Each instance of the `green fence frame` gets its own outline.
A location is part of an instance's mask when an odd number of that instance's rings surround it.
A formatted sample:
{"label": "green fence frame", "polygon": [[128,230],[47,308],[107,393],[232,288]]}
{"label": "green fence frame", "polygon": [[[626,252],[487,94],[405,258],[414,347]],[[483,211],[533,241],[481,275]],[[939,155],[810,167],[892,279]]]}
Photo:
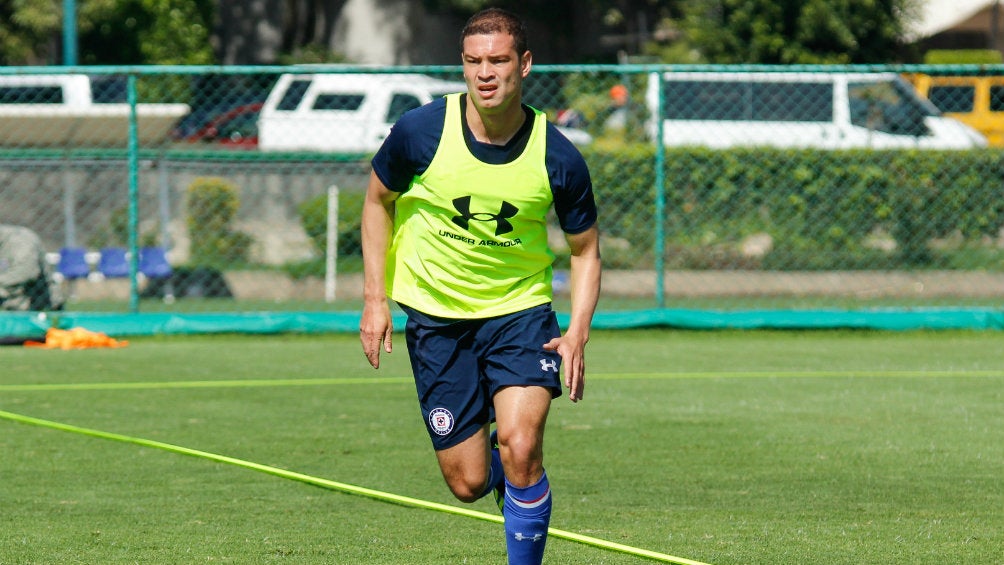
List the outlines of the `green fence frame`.
{"label": "green fence frame", "polygon": [[[597,317],[599,325],[608,327],[671,326],[707,328],[730,327],[788,327],[797,328],[842,327],[872,327],[890,329],[913,327],[953,328],[958,327],[1002,329],[1001,310],[993,308],[966,308],[930,309],[928,317],[914,308],[903,309],[899,320],[889,321],[896,309],[886,309],[868,320],[868,312],[857,312],[849,319],[846,311],[748,312],[725,313],[694,310],[665,310],[665,226],[662,220],[667,210],[667,180],[664,173],[666,148],[663,143],[663,119],[657,119],[659,135],[655,143],[654,211],[652,231],[655,235],[655,269],[656,309],[624,313],[600,313]],[[139,169],[143,158],[152,155],[139,144],[137,117],[137,78],[149,75],[190,75],[202,73],[230,75],[295,72],[328,73],[458,73],[457,66],[373,67],[345,65],[312,65],[308,67],[296,66],[78,66],[46,67],[0,67],[0,75],[53,74],[127,75],[127,100],[130,107],[128,142],[123,151],[109,150],[104,153],[126,158],[128,172],[129,247],[131,251],[129,312],[132,316],[106,318],[68,313],[56,317],[61,325],[78,322],[107,329],[112,333],[144,333],[136,323],[141,319],[139,293],[137,286]],[[696,65],[539,65],[534,68],[543,72],[651,73],[707,71],[734,72],[879,72],[946,74],[1004,74],[1004,66],[968,65],[935,66],[921,65],[786,66],[742,65],[726,66]],[[141,322],[156,328],[155,333],[195,332],[201,323],[209,331],[312,331],[341,331],[354,328],[355,322],[353,317],[319,315],[314,321],[301,323],[286,321],[273,328],[262,326],[261,321],[239,316],[224,317],[225,323],[206,325],[206,315],[191,315],[192,324],[180,323],[178,315],[171,315],[172,329],[154,322],[152,317]],[[35,333],[53,320],[35,315],[12,316],[0,324],[0,334]],[[254,155],[256,159],[284,159],[280,156]],[[54,156],[52,152],[41,150],[34,154]],[[229,155],[230,159],[250,158],[245,155]]]}

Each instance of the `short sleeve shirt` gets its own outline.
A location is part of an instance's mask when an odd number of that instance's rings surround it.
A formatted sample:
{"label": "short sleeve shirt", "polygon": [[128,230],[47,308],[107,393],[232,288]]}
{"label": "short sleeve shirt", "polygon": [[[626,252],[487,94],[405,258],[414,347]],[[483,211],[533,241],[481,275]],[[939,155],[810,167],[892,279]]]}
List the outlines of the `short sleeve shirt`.
{"label": "short sleeve shirt", "polygon": [[[423,174],[435,155],[443,129],[446,110],[445,98],[441,98],[405,114],[395,125],[372,161],[374,172],[387,188],[396,192],[406,192],[414,177]],[[580,152],[551,124],[547,124],[545,164],[551,184],[555,213],[562,230],[570,234],[580,233],[595,225],[597,214],[590,176],[586,163]],[[519,133],[505,147],[477,142],[467,129],[468,147],[478,159],[491,164],[505,163],[520,153],[529,132],[529,128]]]}

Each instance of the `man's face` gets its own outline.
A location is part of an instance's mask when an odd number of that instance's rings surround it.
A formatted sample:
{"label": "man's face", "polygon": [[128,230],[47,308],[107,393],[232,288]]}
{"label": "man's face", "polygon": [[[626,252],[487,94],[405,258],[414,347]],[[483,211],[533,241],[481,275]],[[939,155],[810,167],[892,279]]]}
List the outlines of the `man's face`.
{"label": "man's face", "polygon": [[520,102],[522,81],[530,71],[531,61],[530,51],[525,52],[522,57],[516,52],[513,37],[506,33],[493,33],[469,36],[464,39],[462,55],[464,74],[470,98],[479,111],[500,112]]}

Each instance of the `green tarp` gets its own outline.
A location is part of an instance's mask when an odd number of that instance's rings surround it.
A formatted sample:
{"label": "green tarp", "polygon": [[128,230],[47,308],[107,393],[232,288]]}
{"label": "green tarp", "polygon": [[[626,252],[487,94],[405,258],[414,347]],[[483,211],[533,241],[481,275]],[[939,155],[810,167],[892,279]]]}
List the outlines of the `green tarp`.
{"label": "green tarp", "polygon": [[[953,329],[1004,330],[1004,310],[998,309],[893,309],[848,311],[826,310],[717,311],[666,309],[597,313],[594,318],[594,329],[620,329],[654,327],[710,330],[715,329],[826,329],[847,328],[885,330]],[[60,312],[46,316],[36,313],[0,313],[0,337],[35,337],[43,335],[53,323],[64,329],[79,327],[117,337],[126,336],[237,333],[256,334],[358,332],[360,312],[149,313],[125,314]],[[395,328],[403,329],[405,320],[402,313],[394,316]],[[568,315],[559,314],[559,321],[564,327],[568,322]]]}

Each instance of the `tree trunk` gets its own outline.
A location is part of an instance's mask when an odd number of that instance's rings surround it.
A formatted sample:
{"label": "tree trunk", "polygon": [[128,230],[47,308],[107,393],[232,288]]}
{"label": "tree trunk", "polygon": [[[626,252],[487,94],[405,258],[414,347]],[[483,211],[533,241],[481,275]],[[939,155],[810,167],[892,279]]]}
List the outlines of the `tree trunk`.
{"label": "tree trunk", "polygon": [[330,48],[338,18],[347,0],[219,0],[219,19],[214,36],[218,59],[223,64],[274,64],[281,53],[288,53],[310,44],[316,44]]}

